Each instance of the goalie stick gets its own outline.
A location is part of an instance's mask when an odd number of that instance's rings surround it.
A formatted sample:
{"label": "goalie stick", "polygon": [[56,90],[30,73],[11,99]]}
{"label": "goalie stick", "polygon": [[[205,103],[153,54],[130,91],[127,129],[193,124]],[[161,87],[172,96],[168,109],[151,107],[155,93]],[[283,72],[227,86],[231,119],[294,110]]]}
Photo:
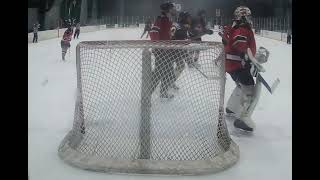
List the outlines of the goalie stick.
{"label": "goalie stick", "polygon": [[[191,66],[195,68],[199,73],[200,71],[200,75],[201,73],[206,79],[210,80],[210,78],[204,73],[196,66],[194,64],[190,64]],[[211,79],[213,79],[212,77]]]}
{"label": "goalie stick", "polygon": [[257,69],[258,71],[256,76],[257,80],[261,82],[266,88],[270,93],[271,94],[273,94],[275,90],[280,82],[279,78],[278,78],[273,82],[271,88],[270,86],[262,76],[259,72],[265,72],[265,70],[262,65],[259,64],[255,57],[254,57],[250,48],[248,48],[247,51],[248,58]]}
{"label": "goalie stick", "polygon": [[257,75],[257,80],[259,80],[266,88],[270,93],[271,94],[273,94],[276,88],[280,82],[279,78],[276,79],[273,83],[271,87],[269,85],[266,81],[261,75],[259,72]]}
{"label": "goalie stick", "polygon": [[193,64],[189,64],[196,69],[202,76],[208,80],[215,80],[221,78],[219,77],[214,77],[206,75],[201,69],[198,69],[200,68],[196,66]]}

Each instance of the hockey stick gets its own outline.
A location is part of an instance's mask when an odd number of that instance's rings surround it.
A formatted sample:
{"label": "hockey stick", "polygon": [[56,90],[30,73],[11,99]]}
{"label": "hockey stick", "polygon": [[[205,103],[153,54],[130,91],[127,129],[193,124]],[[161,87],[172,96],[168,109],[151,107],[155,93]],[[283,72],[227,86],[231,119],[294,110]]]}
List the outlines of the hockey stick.
{"label": "hockey stick", "polygon": [[[216,78],[214,77],[210,77],[208,76],[196,66],[192,63],[190,65],[195,68],[199,73],[200,71],[200,74],[208,80],[215,80]],[[221,52],[220,55],[214,60],[215,62],[214,61],[215,65],[217,65],[217,60],[220,59],[221,55],[223,55]],[[218,79],[218,76],[217,78]]]}
{"label": "hockey stick", "polygon": [[189,64],[192,66],[199,72],[200,72],[201,75],[208,80],[213,80],[221,78],[219,77],[210,77],[208,76],[197,67],[193,64]]}
{"label": "hockey stick", "polygon": [[201,75],[202,74],[206,79],[210,80],[208,76],[205,74],[197,67],[193,64],[189,64],[193,66],[191,67],[194,67],[197,71],[198,69],[198,73],[199,71]]}

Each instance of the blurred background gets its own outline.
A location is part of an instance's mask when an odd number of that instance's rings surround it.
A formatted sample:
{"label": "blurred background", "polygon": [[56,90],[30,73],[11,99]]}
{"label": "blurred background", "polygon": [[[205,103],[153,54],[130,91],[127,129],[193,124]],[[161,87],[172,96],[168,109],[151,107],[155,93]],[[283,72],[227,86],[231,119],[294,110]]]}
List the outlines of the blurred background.
{"label": "blurred background", "polygon": [[[153,21],[160,13],[159,5],[167,1],[161,0],[28,0],[28,32],[32,32],[33,24],[40,23],[40,31],[62,28],[66,27],[66,22],[70,19],[75,22],[80,22],[81,26],[98,25],[105,25],[108,27],[128,27],[137,26],[144,23],[149,18]],[[292,21],[292,0],[171,0],[176,3],[181,11],[187,11],[194,15],[201,9],[205,10],[207,14],[206,20],[208,25],[212,26],[217,25],[223,25],[231,22],[235,8],[240,5],[245,5],[251,8],[253,20],[253,27],[257,32],[261,29],[273,31],[291,33]]]}

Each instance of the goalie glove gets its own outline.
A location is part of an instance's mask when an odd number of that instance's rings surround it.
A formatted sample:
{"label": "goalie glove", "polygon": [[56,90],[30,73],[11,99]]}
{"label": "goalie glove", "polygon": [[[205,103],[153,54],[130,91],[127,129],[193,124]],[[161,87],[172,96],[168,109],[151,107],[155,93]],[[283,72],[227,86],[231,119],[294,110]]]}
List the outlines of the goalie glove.
{"label": "goalie glove", "polygon": [[[240,55],[241,59],[243,59],[243,61],[241,63],[243,67],[247,67],[250,68],[250,73],[253,77],[257,77],[257,76],[260,71],[258,66],[251,60],[249,55],[244,53],[245,54]],[[258,65],[262,67],[259,63]]]}
{"label": "goalie glove", "polygon": [[206,34],[212,35],[213,33],[213,31],[209,29],[206,29],[205,31],[205,35]]}
{"label": "goalie glove", "polygon": [[251,62],[251,64],[257,68],[259,72],[265,72],[265,69],[263,67],[253,55],[251,50],[249,47],[247,50],[247,54],[246,54],[248,58],[245,59],[252,61]]}
{"label": "goalie glove", "polygon": [[270,53],[269,52],[266,48],[262,47],[260,47],[257,52],[255,58],[253,55],[249,47],[247,50],[247,54],[245,56],[245,60],[249,60],[251,65],[250,72],[251,73],[253,77],[257,77],[258,73],[261,72],[265,72],[265,70],[261,64],[267,62],[268,58]]}
{"label": "goalie glove", "polygon": [[268,58],[270,53],[266,48],[262,47],[260,47],[257,52],[255,56],[256,60],[261,64],[262,64],[268,61]]}

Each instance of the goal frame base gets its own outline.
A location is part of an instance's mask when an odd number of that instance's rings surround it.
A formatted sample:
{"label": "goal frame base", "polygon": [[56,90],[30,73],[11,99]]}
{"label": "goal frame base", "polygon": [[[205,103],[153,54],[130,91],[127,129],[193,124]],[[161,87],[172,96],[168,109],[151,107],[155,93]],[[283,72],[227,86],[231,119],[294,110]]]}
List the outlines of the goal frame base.
{"label": "goal frame base", "polygon": [[219,155],[212,159],[202,160],[161,160],[139,159],[130,160],[112,159],[104,159],[94,156],[84,154],[79,152],[75,150],[70,146],[69,147],[69,142],[64,143],[64,144],[60,149],[58,153],[61,159],[72,166],[87,170],[102,172],[113,174],[115,173],[124,174],[148,174],[171,175],[200,175],[211,174],[219,172],[224,170],[234,165],[238,161],[239,157],[239,147],[231,140],[230,146],[228,150],[224,153]]}

